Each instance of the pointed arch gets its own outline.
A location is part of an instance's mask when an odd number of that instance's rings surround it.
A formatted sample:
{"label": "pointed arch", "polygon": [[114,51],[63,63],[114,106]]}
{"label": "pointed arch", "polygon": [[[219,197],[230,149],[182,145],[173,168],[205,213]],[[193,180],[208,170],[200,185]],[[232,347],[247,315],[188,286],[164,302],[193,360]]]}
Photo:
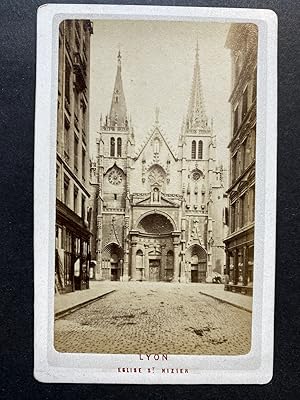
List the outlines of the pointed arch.
{"label": "pointed arch", "polygon": [[123,139],[119,138],[117,140],[117,157],[121,157],[122,155],[122,140]]}
{"label": "pointed arch", "polygon": [[203,144],[202,140],[199,140],[198,145],[198,159],[202,159],[203,157]]}
{"label": "pointed arch", "polygon": [[115,138],[113,137],[111,137],[110,142],[110,156],[113,157],[115,156]]}
{"label": "pointed arch", "polygon": [[192,142],[191,153],[191,157],[192,159],[196,159],[196,142],[194,139]]}

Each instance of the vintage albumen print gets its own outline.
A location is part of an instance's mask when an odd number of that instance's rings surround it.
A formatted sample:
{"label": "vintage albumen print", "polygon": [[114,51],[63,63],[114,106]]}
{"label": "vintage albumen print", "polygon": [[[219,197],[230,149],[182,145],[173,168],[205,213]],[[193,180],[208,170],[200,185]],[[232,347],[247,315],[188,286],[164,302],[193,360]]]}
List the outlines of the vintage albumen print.
{"label": "vintage albumen print", "polygon": [[263,263],[256,250],[257,177],[265,172],[258,170],[257,158],[258,138],[258,45],[260,38],[259,24],[254,21],[235,21],[175,20],[79,17],[67,16],[60,20],[55,31],[57,45],[53,61],[57,67],[52,89],[56,107],[51,121],[56,139],[55,156],[55,231],[52,237],[53,264],[49,270],[53,302],[49,321],[52,331],[52,339],[48,344],[59,358],[77,356],[113,357],[131,355],[130,363],[125,359],[106,366],[115,377],[115,383],[141,375],[160,383],[171,383],[168,376],[180,376],[184,384],[193,379],[199,364],[189,364],[187,356],[222,356],[251,357],[255,334],[261,322],[255,320],[253,303]]}

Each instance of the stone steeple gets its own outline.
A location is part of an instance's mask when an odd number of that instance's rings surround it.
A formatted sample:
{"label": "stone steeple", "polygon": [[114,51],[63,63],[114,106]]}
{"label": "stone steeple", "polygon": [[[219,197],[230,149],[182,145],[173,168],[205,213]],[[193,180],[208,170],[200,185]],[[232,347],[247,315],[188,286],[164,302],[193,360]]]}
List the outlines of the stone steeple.
{"label": "stone steeple", "polygon": [[197,42],[195,60],[193,77],[192,86],[189,104],[186,121],[187,127],[189,129],[195,130],[202,129],[207,129],[208,124],[208,120],[206,115],[204,102],[202,88],[200,72],[199,51],[198,44],[198,40]]}
{"label": "stone steeple", "polygon": [[127,110],[125,97],[123,87],[121,71],[121,53],[119,49],[117,60],[117,71],[115,81],[110,111],[108,125],[111,127],[115,127],[128,128]]}

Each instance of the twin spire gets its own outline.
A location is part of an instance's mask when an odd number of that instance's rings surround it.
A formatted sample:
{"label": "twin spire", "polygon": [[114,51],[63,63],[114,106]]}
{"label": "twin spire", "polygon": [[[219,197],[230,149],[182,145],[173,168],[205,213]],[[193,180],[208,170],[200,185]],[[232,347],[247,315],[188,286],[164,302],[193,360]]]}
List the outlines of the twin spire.
{"label": "twin spire", "polygon": [[112,100],[109,114],[106,118],[104,126],[111,128],[114,128],[124,130],[128,130],[129,128],[128,122],[126,102],[123,87],[121,69],[121,61],[122,57],[119,49],[117,59],[117,70],[113,92]]}
{"label": "twin spire", "polygon": [[197,41],[195,60],[194,69],[191,92],[186,121],[188,129],[207,129],[208,120],[206,114],[203,95],[200,71],[199,53],[198,40]]}
{"label": "twin spire", "polygon": [[[208,125],[208,120],[206,114],[203,96],[200,72],[199,52],[198,39],[197,41],[196,52],[192,85],[186,121],[186,128],[190,130],[207,129]],[[126,102],[123,87],[121,71],[121,59],[122,59],[120,50],[119,49],[117,59],[117,70],[111,105],[110,112],[106,118],[105,125],[107,127],[114,127],[124,129],[128,129],[128,122]],[[158,112],[156,109],[156,121],[158,118]]]}

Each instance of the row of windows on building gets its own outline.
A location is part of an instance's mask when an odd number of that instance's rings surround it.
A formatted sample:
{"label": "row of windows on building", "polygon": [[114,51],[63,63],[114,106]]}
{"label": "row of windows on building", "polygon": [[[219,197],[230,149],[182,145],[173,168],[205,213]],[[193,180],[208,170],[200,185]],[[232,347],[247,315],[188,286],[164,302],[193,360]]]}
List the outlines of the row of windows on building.
{"label": "row of windows on building", "polygon": [[236,133],[243,122],[251,106],[256,99],[257,89],[257,72],[256,67],[253,74],[253,76],[252,81],[248,83],[248,84],[244,90],[240,100],[237,104],[234,109],[233,116],[233,134],[235,134]]}
{"label": "row of windows on building", "polygon": [[237,201],[234,202],[231,206],[231,223],[230,221],[231,227],[231,233],[243,228],[253,222],[255,217],[255,189],[253,185],[249,190],[242,194]]}
{"label": "row of windows on building", "polygon": [[79,22],[78,20],[75,20],[75,29],[73,29],[73,25],[74,21],[72,20],[68,20],[64,22],[64,36],[66,40],[68,48],[72,42],[73,44],[73,38],[74,40],[74,49],[79,53],[83,54],[86,62],[87,60],[87,54],[86,39],[89,34],[86,30],[83,29],[83,21]]}
{"label": "row of windows on building", "polygon": [[[64,158],[69,164],[70,162],[70,144],[71,140],[70,125],[65,121],[67,121],[65,118],[64,140]],[[74,131],[73,152],[74,157],[73,162],[74,167],[74,171],[78,176],[79,160],[79,138],[75,132]],[[82,145],[81,150],[81,176],[84,181],[86,177],[86,150]]]}
{"label": "row of windows on building", "polygon": [[[87,108],[84,96],[80,90],[76,87],[74,87],[73,92],[73,96],[72,96],[74,104],[74,124],[75,128],[79,131],[81,129],[84,138],[85,140],[86,134],[87,114],[86,112]],[[72,69],[67,57],[66,56],[65,67],[64,92],[65,97],[64,105],[66,113],[69,115],[71,114],[70,110],[71,96],[71,86],[70,82],[71,82]],[[81,121],[81,127],[79,125]]]}
{"label": "row of windows on building", "polygon": [[203,157],[203,142],[201,141],[202,140],[198,141],[198,152],[197,149],[197,143],[194,139],[192,142],[191,151],[191,158],[194,159],[202,159]]}
{"label": "row of windows on building", "polygon": [[73,195],[73,210],[76,214],[80,215],[82,219],[86,219],[86,198],[82,193],[81,198],[81,208],[79,208],[80,206],[79,202],[80,200],[79,189],[74,185],[73,189],[73,193],[71,191],[70,178],[66,175],[64,175],[64,183],[63,198],[63,202],[66,206],[70,207],[71,203],[71,196]]}
{"label": "row of windows on building", "polygon": [[116,157],[121,157],[122,155],[122,140],[121,138],[117,138],[117,142],[113,136],[110,140],[110,156],[113,157],[118,156]]}
{"label": "row of windows on building", "polygon": [[255,127],[248,135],[241,144],[239,148],[231,158],[231,173],[232,183],[234,183],[243,173],[248,167],[255,159],[255,146],[256,148],[255,139]]}

